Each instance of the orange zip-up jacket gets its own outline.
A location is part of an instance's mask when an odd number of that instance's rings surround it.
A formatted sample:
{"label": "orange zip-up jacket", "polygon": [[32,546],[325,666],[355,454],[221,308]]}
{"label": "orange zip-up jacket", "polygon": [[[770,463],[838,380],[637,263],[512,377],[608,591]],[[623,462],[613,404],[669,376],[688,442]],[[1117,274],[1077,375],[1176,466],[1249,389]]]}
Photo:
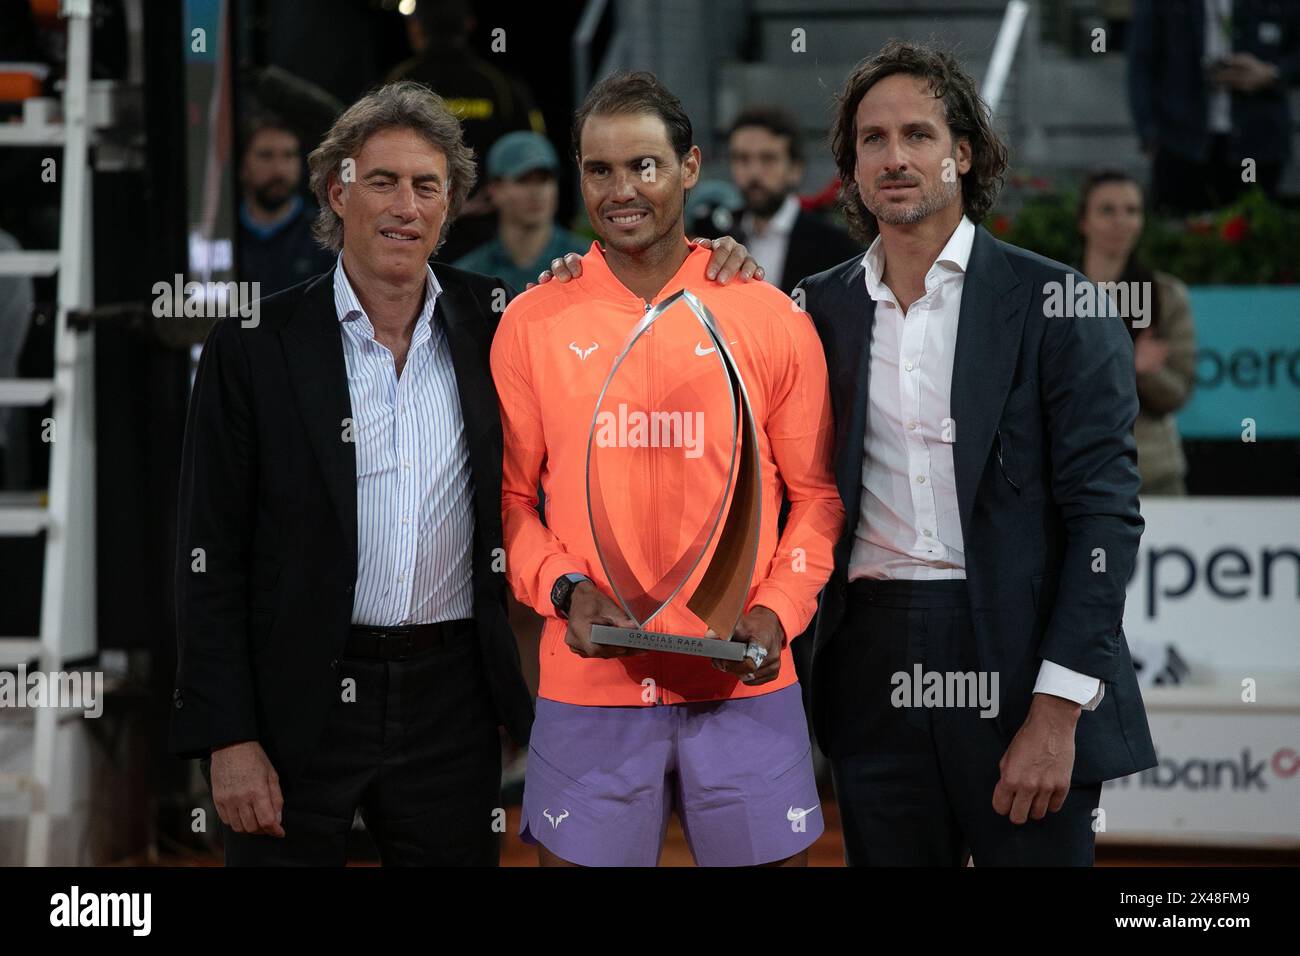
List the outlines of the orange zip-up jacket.
{"label": "orange zip-up jacket", "polygon": [[[782,292],[765,282],[717,284],[704,278],[710,251],[694,246],[678,273],[664,286],[654,305],[685,287],[710,309],[730,345],[755,414],[762,463],[760,532],[754,576],[744,608],[763,605],[777,614],[787,638],[778,679],[753,688],[703,658],[660,652],[610,659],[579,658],[564,642],[567,623],[557,617],[549,596],[556,578],[573,571],[587,575],[609,596],[614,597],[594,543],[587,504],[587,452],[595,411],[622,407],[632,412],[666,408],[690,395],[684,407],[699,406],[703,435],[678,430],[683,446],[645,452],[630,471],[602,465],[606,501],[628,565],[643,582],[665,576],[712,514],[730,462],[733,419],[717,355],[701,325],[672,306],[634,348],[603,403],[598,397],[614,362],[649,306],[614,277],[598,244],[592,244],[579,279],[536,287],[515,298],[505,311],[490,352],[504,432],[503,515],[507,578],[517,597],[546,618],[540,646],[540,696],[582,705],[648,705],[747,697],[773,692],[797,682],[788,642],[807,628],[833,564],[832,550],[845,514],[832,476],[832,421],[824,352],[810,319]],[[704,637],[707,626],[686,607],[716,545],[716,539],[683,588],[647,628]],[[611,434],[636,443],[620,411],[610,418]],[[777,520],[784,492],[791,504],[788,520],[778,541]],[[545,525],[537,514],[539,480],[545,496]]]}

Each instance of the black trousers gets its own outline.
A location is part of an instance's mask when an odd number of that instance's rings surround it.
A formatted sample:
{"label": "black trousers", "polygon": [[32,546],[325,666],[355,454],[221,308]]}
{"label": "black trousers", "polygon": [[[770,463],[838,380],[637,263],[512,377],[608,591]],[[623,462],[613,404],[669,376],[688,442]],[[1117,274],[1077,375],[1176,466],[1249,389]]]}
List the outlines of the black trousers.
{"label": "black trousers", "polygon": [[378,847],[383,865],[497,866],[503,818],[498,813],[501,766],[498,726],[473,627],[447,644],[402,661],[341,658],[339,670],[340,690],[321,740],[302,774],[293,781],[282,780],[284,837],[241,834],[222,824],[226,866],[306,865],[337,866],[345,864],[347,840],[357,809]]}
{"label": "black trousers", "polygon": [[[1226,134],[1211,137],[1210,155],[1204,163],[1188,160],[1166,149],[1157,148],[1153,160],[1151,175],[1152,206],[1159,211],[1180,215],[1218,209],[1231,203],[1254,185],[1242,182],[1242,165],[1231,157]],[[1256,182],[1269,198],[1276,200],[1283,169],[1283,163],[1258,163],[1255,172]]]}
{"label": "black trousers", "polygon": [[1093,812],[1099,803],[1101,784],[1072,788],[1061,810],[1017,826],[993,810],[992,796],[1000,775],[998,764],[1010,742],[976,702],[963,706],[894,706],[896,673],[914,677],[917,663],[923,672],[978,673],[980,665],[963,581],[880,583],[868,592],[856,582],[851,585],[845,619],[826,652],[831,658],[818,668],[828,682],[834,743],[830,754],[848,865],[962,866],[972,857],[976,865],[1092,865],[1094,845]]}

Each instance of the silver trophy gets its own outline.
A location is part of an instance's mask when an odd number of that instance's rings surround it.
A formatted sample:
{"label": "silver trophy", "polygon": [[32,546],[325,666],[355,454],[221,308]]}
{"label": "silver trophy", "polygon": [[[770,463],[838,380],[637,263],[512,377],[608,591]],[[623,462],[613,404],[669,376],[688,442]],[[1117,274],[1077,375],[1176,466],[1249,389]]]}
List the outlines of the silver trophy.
{"label": "silver trophy", "polygon": [[[761,466],[757,428],[745,386],[725,336],[712,313],[697,296],[683,288],[648,311],[633,330],[612,366],[597,401],[587,447],[586,486],[589,519],[596,550],[614,597],[637,626],[631,629],[598,624],[592,626],[591,642],[736,661],[748,657],[760,666],[764,648],[729,640],[742,614],[755,568],[760,524]],[[644,582],[634,570],[621,542],[637,547],[636,523],[648,520],[682,520],[682,502],[624,502],[624,509],[610,509],[608,497],[629,492],[607,442],[598,441],[614,424],[623,429],[629,416],[622,402],[616,412],[607,406],[617,392],[619,373],[660,318],[674,307],[689,309],[706,336],[694,350],[712,371],[693,375],[689,382],[666,386],[663,406],[648,413],[669,424],[710,398],[730,408],[729,443],[709,449],[708,466],[701,466],[686,495],[707,502],[704,520],[694,529],[686,549],[656,581]],[[686,606],[721,639],[687,636],[646,629],[692,577],[717,538],[717,545]],[[624,467],[656,467],[652,457],[673,453],[663,446],[638,449],[636,458],[624,457]],[[638,512],[624,527],[616,527],[613,513]]]}

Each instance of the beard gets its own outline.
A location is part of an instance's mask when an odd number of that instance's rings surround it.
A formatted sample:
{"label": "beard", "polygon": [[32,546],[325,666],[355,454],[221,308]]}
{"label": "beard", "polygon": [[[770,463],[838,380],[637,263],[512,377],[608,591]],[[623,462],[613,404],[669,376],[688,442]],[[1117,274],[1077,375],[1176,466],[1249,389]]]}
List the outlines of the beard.
{"label": "beard", "polygon": [[879,222],[891,225],[911,225],[920,222],[950,205],[953,200],[961,191],[960,178],[950,183],[939,179],[933,188],[927,189],[922,185],[920,198],[910,205],[882,201],[878,192],[869,197],[862,197],[863,203]]}
{"label": "beard", "polygon": [[272,180],[252,190],[253,197],[257,205],[264,209],[273,210],[280,208],[292,198],[294,191],[293,185],[284,180]]}
{"label": "beard", "polygon": [[747,211],[756,218],[764,220],[772,218],[785,201],[788,192],[773,192],[755,184],[743,190]]}

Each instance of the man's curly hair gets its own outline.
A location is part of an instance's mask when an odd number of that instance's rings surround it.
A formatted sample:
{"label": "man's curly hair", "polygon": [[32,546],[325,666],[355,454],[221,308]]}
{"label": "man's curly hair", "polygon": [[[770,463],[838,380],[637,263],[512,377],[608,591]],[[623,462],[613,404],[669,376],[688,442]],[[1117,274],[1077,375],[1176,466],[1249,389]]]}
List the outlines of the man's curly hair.
{"label": "man's curly hair", "polygon": [[851,73],[838,97],[837,117],[831,133],[831,148],[841,181],[840,197],[848,224],[857,238],[868,243],[879,233],[876,217],[866,208],[854,177],[856,166],[856,113],[863,96],[877,83],[890,75],[905,74],[926,80],[935,97],[943,102],[946,121],[954,142],[965,136],[971,147],[971,169],[961,177],[964,212],[977,225],[991,209],[1001,188],[1008,163],[1008,150],[992,128],[987,109],[970,76],[963,71],[952,54],[925,46],[892,40],[875,55],[860,62]]}

